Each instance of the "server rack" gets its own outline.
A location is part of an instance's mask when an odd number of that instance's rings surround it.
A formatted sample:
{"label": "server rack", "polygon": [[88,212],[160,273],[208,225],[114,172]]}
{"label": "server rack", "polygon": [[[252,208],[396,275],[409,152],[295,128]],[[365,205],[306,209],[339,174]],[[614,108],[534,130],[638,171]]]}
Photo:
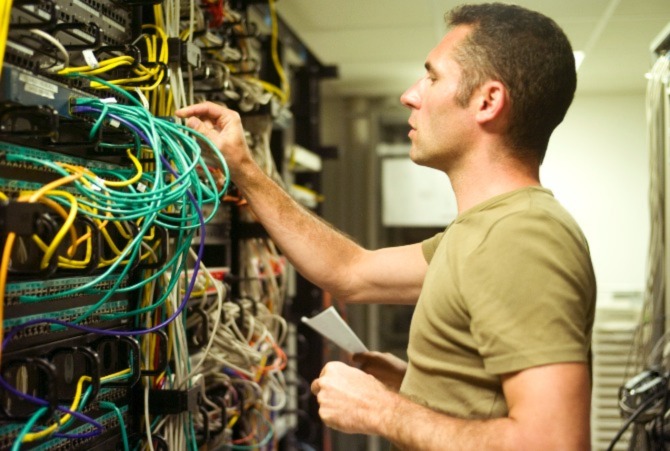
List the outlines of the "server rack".
{"label": "server rack", "polygon": [[[297,358],[286,355],[286,348],[297,349],[287,305],[300,305],[300,292],[289,293],[290,267],[266,234],[249,217],[241,197],[230,184],[224,157],[207,140],[184,127],[174,116],[175,109],[204,99],[221,102],[243,114],[250,146],[261,165],[280,181],[288,176],[281,166],[294,139],[294,110],[311,98],[292,103],[289,94],[295,71],[325,73],[321,65],[276,14],[274,2],[138,0],[15,0],[4,3],[0,26],[0,230],[3,246],[0,268],[0,313],[2,344],[0,356],[0,449],[279,449],[291,449],[299,439],[298,408],[286,366]],[[287,50],[306,57],[288,61]]]}

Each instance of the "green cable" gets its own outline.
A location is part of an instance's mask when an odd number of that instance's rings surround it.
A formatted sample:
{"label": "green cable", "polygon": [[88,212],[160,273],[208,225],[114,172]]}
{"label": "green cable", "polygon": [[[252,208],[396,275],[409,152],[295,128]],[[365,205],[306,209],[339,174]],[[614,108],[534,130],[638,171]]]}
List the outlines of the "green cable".
{"label": "green cable", "polygon": [[79,73],[76,72],[66,75],[73,78],[79,77],[86,78],[90,80],[95,81],[104,85],[108,87],[112,90],[118,93],[127,98],[138,106],[144,108],[142,104],[136,99],[124,90],[98,77],[91,75]]}
{"label": "green cable", "polygon": [[102,110],[99,117],[93,125],[89,133],[89,139],[90,141],[94,141],[96,135],[103,122],[106,117],[108,112],[108,108],[107,104],[103,104],[102,109]]}
{"label": "green cable", "polygon": [[100,401],[99,404],[102,408],[110,409],[114,412],[118,420],[122,438],[124,449],[124,451],[129,451],[130,448],[129,445],[127,433],[124,419],[122,413],[118,407],[114,404],[110,402],[106,401]]}
{"label": "green cable", "polygon": [[190,437],[190,445],[192,450],[194,451],[198,451],[198,447],[196,439],[196,435],[194,426],[193,415],[189,411],[188,415],[189,419],[188,424],[189,432],[188,436]]}
{"label": "green cable", "polygon": [[25,424],[17,436],[12,446],[11,451],[19,451],[24,438],[30,431],[41,416],[48,411],[48,407],[42,407],[36,411]]}
{"label": "green cable", "polygon": [[[135,316],[144,313],[150,312],[163,305],[168,297],[170,292],[174,287],[178,280],[178,278],[172,277],[167,287],[163,290],[163,294],[159,297],[149,306],[126,312],[110,314],[105,314],[101,315],[101,319],[111,319],[111,320],[133,316]],[[185,258],[179,269],[186,264]],[[175,257],[179,257],[181,255],[177,253]]]}

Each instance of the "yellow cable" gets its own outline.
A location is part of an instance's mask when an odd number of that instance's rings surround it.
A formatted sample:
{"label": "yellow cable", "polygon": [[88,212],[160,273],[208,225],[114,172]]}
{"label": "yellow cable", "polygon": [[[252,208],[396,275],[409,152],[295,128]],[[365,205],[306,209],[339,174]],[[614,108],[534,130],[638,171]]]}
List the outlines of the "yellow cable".
{"label": "yellow cable", "polygon": [[126,152],[128,157],[133,164],[137,172],[132,178],[125,181],[116,182],[112,181],[103,181],[105,186],[114,187],[122,187],[130,185],[135,183],[141,179],[143,172],[142,167],[140,162],[131,151],[130,147]]}
{"label": "yellow cable", "polygon": [[[56,211],[66,222],[68,218],[68,214],[61,205],[54,201],[46,197],[40,198],[40,202],[45,204]],[[73,256],[76,252],[77,246],[82,241],[81,238],[77,236],[76,230],[74,227],[70,227],[69,231],[71,236],[72,244],[69,248],[67,252],[69,256]],[[33,239],[36,243],[41,241],[38,235],[33,235]],[[68,192],[67,194],[71,196]]]}
{"label": "yellow cable", "polygon": [[107,72],[115,68],[122,66],[132,65],[135,61],[133,57],[126,55],[103,60],[98,63],[98,67],[94,68],[90,66],[67,67],[57,72],[60,75],[66,75],[74,73],[84,73],[90,75],[95,75]]}
{"label": "yellow cable", "polygon": [[[152,226],[151,228],[150,226],[148,233],[146,233],[143,237],[143,241],[151,241],[155,238],[156,234],[156,228]],[[136,221],[136,225],[140,228],[144,218],[141,218]]]}
{"label": "yellow cable", "polygon": [[125,369],[109,375],[101,377],[100,381],[103,383],[108,381],[114,379],[118,378],[127,374],[131,374],[131,370],[132,369],[129,368]]}
{"label": "yellow cable", "polygon": [[[104,180],[100,179],[91,171],[83,167],[71,165],[66,163],[62,163],[61,166],[72,171],[77,171],[73,176],[81,177],[81,183],[90,188],[93,184],[84,175],[95,177],[97,182],[96,185],[99,188],[104,188]],[[110,220],[101,221],[96,219],[100,231],[103,237],[113,252],[119,255],[123,252],[118,248],[109,234],[106,227]],[[132,238],[130,234],[126,232],[118,222],[113,220],[114,218],[110,212],[106,212],[105,216],[112,219],[111,221],[118,230],[121,236],[129,240]],[[108,260],[101,258],[98,267],[101,268],[112,264],[117,260]],[[107,205],[111,206],[111,201],[108,198]],[[94,212],[98,212],[96,208]]]}
{"label": "yellow cable", "polygon": [[51,258],[57,250],[58,247],[69,230],[74,230],[73,226],[78,210],[78,203],[75,197],[71,194],[67,192],[58,190],[48,192],[52,195],[64,197],[68,199],[70,203],[70,211],[66,220],[60,230],[56,234],[44,255],[41,264],[41,269],[45,269],[49,266],[49,262]]}
{"label": "yellow cable", "polygon": [[167,116],[171,116],[173,115],[174,105],[174,92],[172,89],[166,88],[168,89],[168,93],[167,100],[165,106],[165,115]]}
{"label": "yellow cable", "polygon": [[156,61],[157,63],[157,57],[158,51],[157,53],[158,45],[158,39],[156,35],[155,34],[151,36],[152,46],[151,57],[150,61],[155,63]]}
{"label": "yellow cable", "polygon": [[226,427],[228,429],[230,429],[235,425],[239,418],[239,415],[234,415],[229,421]]}
{"label": "yellow cable", "polygon": [[[162,43],[161,48],[161,53],[159,57],[159,62],[167,62],[168,49],[166,48],[166,44],[168,37],[165,31],[163,24],[158,24],[158,19],[156,24],[146,24],[142,25],[142,29],[152,29],[156,31],[161,39]],[[160,5],[156,5],[155,9],[161,9]],[[160,16],[160,20],[162,23],[162,16]],[[157,20],[159,16],[156,16]],[[154,56],[155,59],[155,53]]]}
{"label": "yellow cable", "polygon": [[[48,192],[53,190],[58,187],[78,179],[82,177],[83,173],[78,173],[72,175],[60,178],[43,186],[34,192],[22,195],[18,199],[18,201],[26,201],[30,203],[34,203],[37,201]],[[62,239],[68,230],[64,226],[58,233],[56,237]],[[42,270],[48,266],[48,259],[43,259],[41,264]],[[71,227],[73,221],[76,214],[76,209],[72,218],[72,222],[69,222],[68,227]],[[75,204],[76,206],[76,199]]]}
{"label": "yellow cable", "polygon": [[147,24],[143,25],[143,29],[145,27],[151,26],[156,28],[157,29],[164,30],[165,26],[164,28],[163,11],[162,4],[157,4],[155,5],[154,6],[154,16],[156,24],[155,25]]}
{"label": "yellow cable", "polygon": [[83,174],[79,173],[58,179],[43,186],[39,189],[26,196],[20,196],[18,200],[21,201],[26,201],[26,200],[30,203],[34,203],[47,192],[66,184],[81,178]]}
{"label": "yellow cable", "polygon": [[[25,434],[22,443],[35,441],[48,436],[57,431],[59,427],[66,423],[70,418],[72,414],[67,413],[48,427],[38,432]],[[73,411],[78,410],[83,388],[83,383],[92,381],[91,377],[87,376],[82,376],[78,382],[76,392],[70,410]]]}
{"label": "yellow cable", "polygon": [[[154,91],[163,81],[165,72],[162,67],[157,66],[157,67],[151,69],[147,69],[142,65],[143,72],[138,72],[144,74],[133,78],[128,78],[112,80],[108,80],[107,83],[123,87],[127,84],[132,84],[149,80],[152,78],[157,77],[155,82],[149,86],[131,86],[125,89],[139,89],[142,91]],[[91,88],[103,90],[110,89],[108,85],[93,81],[90,84]]]}
{"label": "yellow cable", "polygon": [[265,368],[267,361],[267,355],[263,355],[260,362],[255,375],[254,380],[256,383],[260,380],[263,375],[263,369]]}
{"label": "yellow cable", "polygon": [[285,97],[285,93],[278,87],[268,82],[263,80],[255,79],[251,78],[252,81],[256,81],[258,83],[267,91],[274,94],[281,99]]}
{"label": "yellow cable", "polygon": [[[70,419],[71,414],[67,413],[56,422],[43,430],[33,433],[29,433],[24,436],[22,443],[35,441],[48,436],[57,431],[59,427],[66,423]],[[78,382],[75,394],[70,410],[73,411],[79,409],[79,405],[83,389],[83,383],[92,381],[91,376],[82,376]],[[126,369],[100,378],[100,382],[102,383],[110,380],[130,373],[130,369]]]}
{"label": "yellow cable", "polygon": [[[58,266],[63,268],[72,269],[81,269],[86,268],[89,263],[92,256],[92,251],[91,232],[90,231],[83,235],[77,240],[76,247],[78,247],[82,242],[86,241],[86,252],[82,260],[74,260],[66,258],[62,256],[58,256]],[[41,239],[38,235],[33,235],[33,240],[42,252],[47,252],[48,247]]]}
{"label": "yellow cable", "polygon": [[[48,192],[53,195],[61,195],[68,198],[71,203],[70,213],[66,214],[63,208],[48,198],[41,198],[39,201],[48,205],[56,210],[58,214],[64,217],[64,223],[52,241],[52,243],[44,249],[45,253],[40,264],[40,268],[44,269],[48,267],[49,261],[62,241],[65,235],[69,232],[73,243],[68,249],[68,253],[71,257],[76,248],[72,246],[77,242],[78,238],[75,230],[72,226],[76,217],[77,209],[77,202],[72,194],[57,190]],[[25,200],[32,196],[32,193],[26,193],[19,197],[19,201]],[[42,240],[37,237],[38,241]],[[36,235],[32,237],[35,239]]]}
{"label": "yellow cable", "polygon": [[[70,233],[72,242],[71,246],[67,249],[67,255],[71,257],[75,255],[79,244],[88,238],[85,236],[78,238],[76,228],[70,227]],[[67,218],[67,214],[61,205],[52,200],[45,197],[41,199],[40,198],[40,202],[45,204],[56,211],[58,214],[66,220]],[[90,231],[87,235],[90,236]]]}
{"label": "yellow cable", "polygon": [[4,55],[6,47],[7,39],[9,28],[11,15],[12,3],[13,0],[2,0],[2,7],[0,7],[0,74],[0,78],[2,73],[2,65],[4,61]]}
{"label": "yellow cable", "polygon": [[271,50],[273,62],[278,75],[281,81],[282,89],[283,93],[280,97],[281,102],[284,104],[288,102],[290,95],[290,86],[286,77],[286,75],[279,59],[277,47],[278,45],[278,19],[276,9],[275,0],[268,0],[272,24],[271,29]]}
{"label": "yellow cable", "polygon": [[[9,232],[6,239],[1,261],[0,262],[0,344],[4,339],[4,330],[3,326],[4,316],[4,300],[6,284],[12,248],[13,247],[16,236],[15,232]],[[0,362],[2,357],[2,346],[0,346]]]}

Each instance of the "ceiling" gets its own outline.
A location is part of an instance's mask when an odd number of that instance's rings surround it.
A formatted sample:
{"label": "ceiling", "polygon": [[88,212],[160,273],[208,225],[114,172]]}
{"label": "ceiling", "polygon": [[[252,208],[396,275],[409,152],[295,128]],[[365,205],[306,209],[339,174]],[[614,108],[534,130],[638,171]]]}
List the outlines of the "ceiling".
{"label": "ceiling", "polygon": [[[398,96],[418,78],[422,75],[425,57],[445,33],[443,14],[462,1],[452,0],[283,0],[276,3],[280,15],[323,63],[338,65],[340,77],[336,80],[327,81],[326,95],[345,95]],[[505,3],[515,3],[543,13],[554,19],[566,32],[575,50],[581,50],[586,54],[578,74],[578,93],[642,93],[647,85],[644,76],[651,64],[650,44],[670,22],[670,0],[519,0]]]}

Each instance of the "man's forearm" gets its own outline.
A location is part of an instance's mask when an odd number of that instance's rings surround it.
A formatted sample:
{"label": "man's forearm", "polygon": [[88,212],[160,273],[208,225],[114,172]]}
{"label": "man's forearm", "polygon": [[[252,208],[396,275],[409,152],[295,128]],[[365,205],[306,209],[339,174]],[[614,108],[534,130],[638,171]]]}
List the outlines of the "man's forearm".
{"label": "man's forearm", "polygon": [[[534,420],[529,418],[521,419],[510,416],[502,418],[481,420],[471,419],[461,419],[441,413],[415,403],[399,394],[389,392],[388,401],[385,407],[381,408],[375,430],[371,432],[384,437],[401,449],[429,451],[472,450],[507,451],[538,450],[559,450],[586,451],[590,449],[588,434],[588,425],[579,424],[574,427],[558,420],[554,424],[543,419]],[[542,408],[539,399],[538,406]],[[585,426],[587,433],[583,434]]]}
{"label": "man's forearm", "polygon": [[273,240],[301,274],[317,285],[342,299],[347,297],[346,271],[351,267],[352,261],[363,249],[299,204],[282,188],[262,172],[258,166],[251,164],[237,171],[234,181],[238,186],[255,215],[271,236]]}
{"label": "man's forearm", "polygon": [[[384,437],[401,449],[429,451],[470,450],[520,450],[525,448],[519,445],[518,435],[515,431],[515,425],[513,420],[506,418],[487,420],[466,420],[453,417],[432,410],[426,407],[419,405],[400,395],[393,393],[389,399],[389,408],[381,409],[379,421],[375,433]],[[542,449],[529,446],[528,449]]]}

